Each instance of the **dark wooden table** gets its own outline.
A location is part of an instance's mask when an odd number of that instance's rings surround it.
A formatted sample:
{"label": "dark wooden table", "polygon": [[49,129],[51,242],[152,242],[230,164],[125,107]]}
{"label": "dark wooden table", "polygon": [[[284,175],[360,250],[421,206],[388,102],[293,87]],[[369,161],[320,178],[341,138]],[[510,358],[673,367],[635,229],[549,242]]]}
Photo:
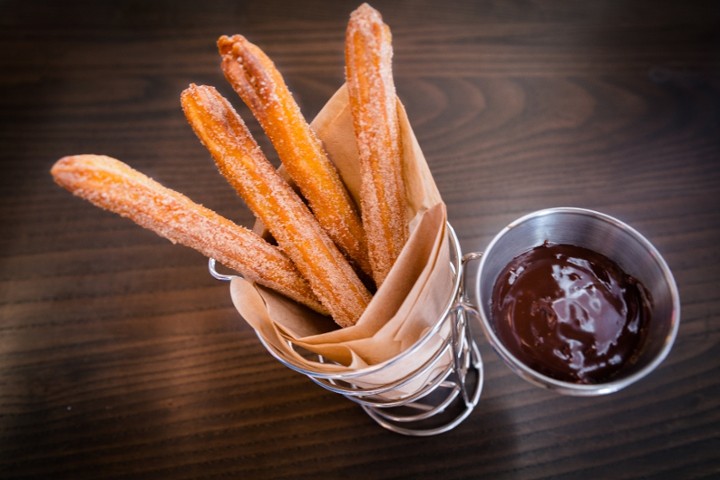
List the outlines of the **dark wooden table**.
{"label": "dark wooden table", "polygon": [[[232,96],[219,68],[214,40],[223,33],[243,33],[273,57],[309,118],[342,83],[344,27],[355,2],[286,1],[160,2],[2,1],[0,6],[0,478],[434,478],[716,478],[720,473],[720,11],[715,2],[406,1],[374,3],[394,30],[396,84],[465,250],[480,251],[508,221],[542,207],[575,206],[600,210],[634,225],[658,247],[674,272],[681,293],[682,321],[675,347],[661,367],[644,380],[616,394],[599,398],[567,398],[533,387],[514,375],[478,337],[487,370],[484,392],[474,413],[454,431],[433,438],[409,438],[382,430],[352,402],[324,390],[273,360],[232,307],[226,286],[209,277],[203,257],[77,199],[56,187],[47,173],[54,160],[71,153],[104,153],[118,158],[242,224],[252,224],[252,216],[219,175],[187,125],[179,106],[179,92],[191,82],[215,85]],[[256,124],[248,121],[264,148],[272,152]]]}

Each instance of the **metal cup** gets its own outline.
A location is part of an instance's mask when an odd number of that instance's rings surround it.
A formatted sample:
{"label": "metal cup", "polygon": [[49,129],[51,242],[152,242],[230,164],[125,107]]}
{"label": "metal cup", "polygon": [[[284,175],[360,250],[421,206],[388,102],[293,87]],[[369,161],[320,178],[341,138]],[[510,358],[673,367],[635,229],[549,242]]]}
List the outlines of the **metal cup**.
{"label": "metal cup", "polygon": [[[576,208],[552,208],[532,213],[513,222],[496,235],[482,255],[476,276],[475,291],[482,327],[487,338],[494,349],[510,368],[527,381],[563,394],[579,396],[594,396],[615,392],[643,378],[651,372],[665,359],[671,348],[677,333],[680,319],[680,304],[678,290],[670,269],[654,246],[636,230],[613,217],[594,211]],[[647,335],[638,360],[607,382],[596,384],[577,384],[548,377],[530,368],[515,356],[501,341],[494,328],[491,305],[493,288],[500,273],[509,262],[522,253],[540,245],[546,241],[557,244],[569,244],[589,249],[606,256],[617,263],[626,273],[636,278],[646,287],[652,300],[650,322],[647,327]]]}

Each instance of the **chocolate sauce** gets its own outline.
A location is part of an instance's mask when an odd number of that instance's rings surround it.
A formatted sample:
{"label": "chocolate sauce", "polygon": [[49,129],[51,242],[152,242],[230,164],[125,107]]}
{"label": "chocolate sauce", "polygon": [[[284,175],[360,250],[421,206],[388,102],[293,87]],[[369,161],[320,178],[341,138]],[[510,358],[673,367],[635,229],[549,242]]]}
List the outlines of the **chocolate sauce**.
{"label": "chocolate sauce", "polygon": [[515,258],[500,274],[494,287],[492,309],[496,333],[511,352],[531,368],[550,377],[569,382],[591,384],[608,380],[622,368],[635,360],[644,337],[644,327],[649,320],[650,308],[648,296],[644,288],[637,280],[623,272],[618,265],[606,257],[590,250],[569,245],[555,245],[546,243]]}

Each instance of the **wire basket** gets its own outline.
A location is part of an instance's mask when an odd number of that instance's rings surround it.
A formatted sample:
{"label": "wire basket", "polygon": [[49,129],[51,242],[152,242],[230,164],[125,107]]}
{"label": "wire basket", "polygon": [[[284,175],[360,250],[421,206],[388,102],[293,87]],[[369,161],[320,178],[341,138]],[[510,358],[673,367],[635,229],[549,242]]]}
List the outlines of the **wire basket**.
{"label": "wire basket", "polygon": [[[471,331],[470,319],[479,321],[477,311],[464,300],[463,268],[466,261],[476,258],[475,253],[463,258],[458,238],[448,223],[448,233],[453,291],[436,323],[411,347],[387,361],[361,369],[330,373],[313,371],[278,350],[258,335],[260,340],[269,353],[285,366],[307,376],[313,381],[327,390],[337,393],[360,405],[365,412],[382,427],[397,433],[414,436],[429,436],[449,431],[461,423],[472,411],[478,403],[483,383],[483,366],[480,353]],[[304,350],[288,341],[288,346],[305,358],[320,363],[331,363],[320,355]],[[215,261],[211,259],[209,263],[210,274],[221,280],[229,280],[233,277],[217,273]]]}

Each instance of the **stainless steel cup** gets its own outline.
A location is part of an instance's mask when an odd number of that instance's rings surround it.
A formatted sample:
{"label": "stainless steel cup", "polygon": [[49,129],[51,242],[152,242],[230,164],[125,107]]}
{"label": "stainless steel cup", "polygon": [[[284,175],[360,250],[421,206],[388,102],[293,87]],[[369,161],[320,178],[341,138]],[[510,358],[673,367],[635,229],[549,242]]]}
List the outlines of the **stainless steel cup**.
{"label": "stainless steel cup", "polygon": [[[535,212],[514,221],[497,234],[482,255],[476,277],[475,290],[483,330],[493,348],[512,370],[531,383],[554,390],[563,394],[579,396],[593,396],[615,392],[641,379],[651,372],[665,359],[671,348],[677,333],[680,319],[680,304],[678,290],[670,269],[655,247],[635,229],[610,216],[590,210],[575,208],[553,208]],[[651,317],[645,342],[638,360],[606,383],[594,384],[577,384],[548,377],[528,367],[507,349],[494,330],[491,305],[493,288],[500,272],[514,258],[546,241],[558,244],[569,244],[593,250],[615,261],[625,272],[639,280],[649,292],[652,300]]]}

